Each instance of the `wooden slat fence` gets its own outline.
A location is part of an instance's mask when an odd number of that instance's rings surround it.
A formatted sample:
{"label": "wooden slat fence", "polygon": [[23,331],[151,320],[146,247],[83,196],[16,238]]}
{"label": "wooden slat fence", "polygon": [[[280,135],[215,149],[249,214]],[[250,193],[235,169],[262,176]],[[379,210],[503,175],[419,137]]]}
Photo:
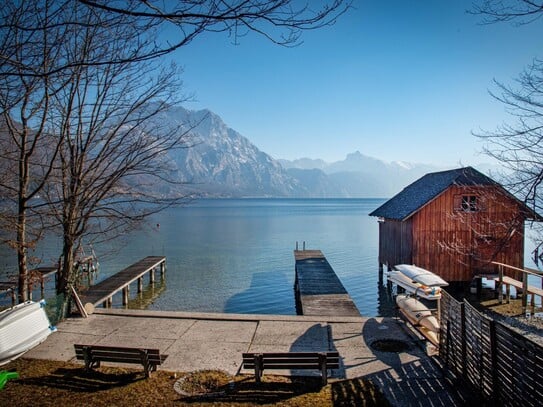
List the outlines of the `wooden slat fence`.
{"label": "wooden slat fence", "polygon": [[543,347],[506,326],[483,315],[467,302],[459,302],[444,292],[440,306],[441,327],[440,346],[440,355],[447,368],[453,373],[466,381],[487,400],[503,405],[539,406],[543,397]]}

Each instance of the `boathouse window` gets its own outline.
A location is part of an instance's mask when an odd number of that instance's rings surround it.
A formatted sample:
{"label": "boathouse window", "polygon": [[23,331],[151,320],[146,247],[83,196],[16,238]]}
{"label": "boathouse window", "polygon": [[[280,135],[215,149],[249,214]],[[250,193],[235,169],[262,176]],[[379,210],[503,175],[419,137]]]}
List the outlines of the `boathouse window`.
{"label": "boathouse window", "polygon": [[479,210],[478,199],[476,195],[462,195],[460,201],[460,206],[456,209],[466,212],[474,212]]}

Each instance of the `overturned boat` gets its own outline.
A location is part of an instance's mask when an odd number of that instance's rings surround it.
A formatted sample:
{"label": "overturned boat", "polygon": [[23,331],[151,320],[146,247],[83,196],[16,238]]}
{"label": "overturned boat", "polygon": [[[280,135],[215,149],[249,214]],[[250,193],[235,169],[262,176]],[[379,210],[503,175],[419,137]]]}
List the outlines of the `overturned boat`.
{"label": "overturned boat", "polygon": [[406,275],[400,271],[395,270],[387,272],[387,280],[401,287],[408,293],[412,293],[419,297],[429,300],[437,300],[441,298],[441,286],[429,286],[419,283]]}
{"label": "overturned boat", "polygon": [[45,300],[38,302],[28,301],[17,305],[9,309],[0,312],[0,365],[5,364],[19,357],[45,340],[56,328],[51,325],[45,311]]}
{"label": "overturned boat", "polygon": [[416,282],[425,286],[432,287],[440,287],[449,285],[447,282],[437,275],[430,271],[414,265],[400,264],[393,267],[407,277]]}

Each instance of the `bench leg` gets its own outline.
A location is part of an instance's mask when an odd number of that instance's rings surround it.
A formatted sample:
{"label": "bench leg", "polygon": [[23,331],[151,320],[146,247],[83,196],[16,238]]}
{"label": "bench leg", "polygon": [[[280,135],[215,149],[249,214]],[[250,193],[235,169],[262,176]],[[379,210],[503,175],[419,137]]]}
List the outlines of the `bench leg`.
{"label": "bench leg", "polygon": [[140,351],[141,357],[141,362],[143,366],[146,379],[147,378],[149,378],[151,374],[152,366],[149,362],[148,355],[146,350],[142,350]]}
{"label": "bench leg", "polygon": [[325,386],[327,385],[327,371],[326,354],[320,352],[319,357],[319,364],[321,372],[321,375],[322,385]]}
{"label": "bench leg", "polygon": [[91,347],[84,347],[83,349],[83,353],[85,365],[85,371],[89,372],[90,371],[94,368],[96,367],[100,367],[100,362],[99,360],[95,361],[92,354],[92,350]]}
{"label": "bench leg", "polygon": [[91,361],[90,350],[88,347],[84,347],[83,350],[83,354],[85,366],[85,371],[87,371],[87,372],[91,370]]}
{"label": "bench leg", "polygon": [[262,374],[263,368],[263,358],[262,354],[255,354],[254,357],[255,381],[258,383],[262,382],[261,381]]}

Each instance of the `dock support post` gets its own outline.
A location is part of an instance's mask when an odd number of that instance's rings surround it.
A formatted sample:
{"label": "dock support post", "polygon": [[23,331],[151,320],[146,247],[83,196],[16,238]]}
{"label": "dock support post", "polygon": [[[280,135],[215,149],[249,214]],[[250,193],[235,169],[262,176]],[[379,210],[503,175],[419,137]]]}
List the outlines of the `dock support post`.
{"label": "dock support post", "polygon": [[137,292],[140,293],[143,291],[143,279],[144,278],[140,277],[138,279],[138,287]]}
{"label": "dock support post", "polygon": [[[498,296],[499,304],[502,304],[503,302],[503,265],[500,264],[498,270],[498,288],[497,286],[498,292]],[[509,295],[507,295],[507,299],[509,300]]]}
{"label": "dock support post", "polygon": [[524,315],[526,314],[527,306],[528,285],[527,277],[528,277],[527,273],[523,271],[522,282],[522,311]]}
{"label": "dock support post", "polygon": [[153,268],[149,270],[150,274],[150,282],[152,285],[155,281],[155,269]]}
{"label": "dock support post", "polygon": [[40,299],[44,299],[44,295],[45,285],[43,275],[41,278],[40,285],[40,289],[41,295]]}
{"label": "dock support post", "polygon": [[129,292],[129,285],[128,285],[124,287],[122,291],[123,294],[122,305],[125,306],[128,304]]}
{"label": "dock support post", "polygon": [[378,271],[378,276],[379,286],[383,285],[383,264],[379,262]]}
{"label": "dock support post", "polygon": [[106,299],[103,304],[104,308],[111,308],[112,304],[112,297],[110,297]]}
{"label": "dock support post", "polygon": [[160,268],[161,278],[163,281],[165,277],[166,266],[165,265],[165,261],[164,261],[160,264]]}

